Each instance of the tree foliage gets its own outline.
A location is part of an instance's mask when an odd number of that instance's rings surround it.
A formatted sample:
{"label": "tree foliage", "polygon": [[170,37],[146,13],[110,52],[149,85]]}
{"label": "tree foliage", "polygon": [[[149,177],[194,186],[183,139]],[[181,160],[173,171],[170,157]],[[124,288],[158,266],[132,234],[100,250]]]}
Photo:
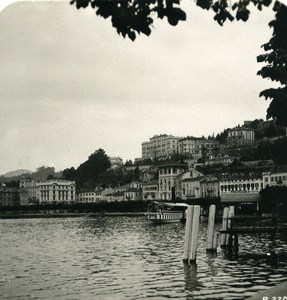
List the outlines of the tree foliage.
{"label": "tree foliage", "polygon": [[100,148],[93,153],[89,156],[88,160],[83,163],[76,169],[73,167],[69,169],[65,169],[63,172],[63,178],[67,180],[75,180],[78,187],[83,188],[81,187],[89,188],[94,187],[100,174],[106,172],[111,166],[109,158],[106,154],[104,150]]}
{"label": "tree foliage", "polygon": [[286,213],[287,203],[287,187],[283,186],[277,186],[269,187],[268,185],[268,187],[260,191],[260,195],[262,196],[262,200],[260,204],[261,210],[264,212],[276,214],[282,214]]}
{"label": "tree foliage", "polygon": [[[155,18],[166,19],[170,25],[175,26],[181,21],[186,21],[186,14],[180,6],[180,0],[96,0],[71,0],[71,4],[76,5],[77,9],[90,7],[95,10],[96,14],[106,19],[110,17],[112,26],[116,28],[117,32],[124,37],[128,37],[134,41],[137,35],[142,33],[146,35],[150,35]],[[239,0],[231,2],[228,0],[196,0],[196,5],[204,9],[214,11],[214,19],[218,24],[222,26],[226,20],[233,21],[234,19],[238,20],[247,21],[249,17],[251,3],[260,10],[265,6],[269,6],[273,0]]]}
{"label": "tree foliage", "polygon": [[276,11],[275,19],[270,22],[269,26],[273,28],[273,35],[269,42],[266,43],[262,46],[266,53],[258,56],[257,59],[258,62],[265,62],[266,65],[257,73],[261,76],[277,82],[281,85],[277,88],[272,88],[261,91],[260,96],[271,99],[270,105],[267,111],[267,118],[275,118],[278,124],[287,126],[287,7],[277,2],[274,8]]}

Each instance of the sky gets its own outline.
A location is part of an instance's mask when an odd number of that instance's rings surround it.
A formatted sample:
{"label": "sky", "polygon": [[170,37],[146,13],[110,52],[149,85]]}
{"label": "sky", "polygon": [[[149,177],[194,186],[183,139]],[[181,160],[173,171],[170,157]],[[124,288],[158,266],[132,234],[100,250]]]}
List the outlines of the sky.
{"label": "sky", "polygon": [[133,42],[117,34],[110,21],[99,17],[90,9],[78,10],[67,2],[44,2],[22,2],[11,4],[0,12],[0,174],[22,168],[34,171],[41,166],[53,166],[58,171],[72,166],[77,167],[94,151],[102,147],[109,156],[120,156],[125,160],[141,157],[141,143],[156,134],[169,134],[177,136],[208,136],[257,118],[265,118],[269,102],[259,97],[260,91],[273,86],[271,82],[256,75],[262,64],[257,63],[256,56],[265,52],[260,46],[270,39],[272,32],[268,25],[275,13],[269,7],[261,11],[253,10],[247,23],[239,22],[226,23],[222,28],[214,21],[212,13],[196,7],[192,1],[183,2],[188,19],[175,27],[169,26],[166,20],[157,20],[149,37],[142,35]]}

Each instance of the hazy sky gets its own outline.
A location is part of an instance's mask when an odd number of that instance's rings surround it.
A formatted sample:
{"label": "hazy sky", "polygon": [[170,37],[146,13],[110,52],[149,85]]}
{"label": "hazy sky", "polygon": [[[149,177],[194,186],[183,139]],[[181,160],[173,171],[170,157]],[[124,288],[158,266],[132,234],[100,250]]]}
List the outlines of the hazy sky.
{"label": "hazy sky", "polygon": [[260,91],[271,86],[271,82],[256,75],[261,66],[256,61],[256,56],[263,53],[261,45],[269,40],[272,32],[268,25],[274,14],[271,8],[252,12],[249,21],[228,23],[221,27],[213,20],[213,15],[195,6],[192,0],[185,3],[188,20],[175,27],[169,26],[165,20],[157,21],[150,37],[140,36],[133,42],[118,35],[110,22],[95,15],[92,10],[78,10],[67,2],[16,3],[5,8],[0,14],[0,99],[1,103],[0,118],[0,174],[20,168],[34,170],[41,165],[52,166],[59,170],[72,166],[76,167],[98,148],[103,148],[108,155],[134,159],[141,156],[141,143],[156,134],[166,133],[178,136],[194,135],[198,136],[216,134],[226,128],[257,118],[265,118],[268,102],[258,96]]}

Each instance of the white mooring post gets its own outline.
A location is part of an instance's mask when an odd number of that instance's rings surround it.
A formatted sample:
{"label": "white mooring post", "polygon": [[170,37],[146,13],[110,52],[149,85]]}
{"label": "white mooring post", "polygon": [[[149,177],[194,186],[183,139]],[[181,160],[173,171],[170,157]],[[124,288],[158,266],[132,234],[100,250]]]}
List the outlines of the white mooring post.
{"label": "white mooring post", "polygon": [[[232,218],[234,215],[234,206],[231,206],[229,207],[228,216],[227,229],[231,229],[232,225],[232,220],[229,218]],[[229,242],[230,236],[230,234],[227,234],[226,237],[225,241],[225,245],[228,246],[230,241]]]}
{"label": "white mooring post", "polygon": [[190,264],[195,264],[196,262],[197,241],[198,235],[199,226],[200,210],[200,206],[196,205],[192,208],[188,208],[187,215],[186,230],[185,235],[184,256],[183,262]]}
{"label": "white mooring post", "polygon": [[188,262],[189,255],[191,242],[191,234],[192,230],[193,214],[194,206],[188,206],[186,213],[186,222],[185,231],[184,250],[183,261],[186,262]]}
{"label": "white mooring post", "polygon": [[217,237],[214,233],[215,212],[216,208],[215,205],[211,205],[209,208],[208,228],[207,231],[207,247],[206,249],[209,253],[209,251],[213,252],[217,250],[216,249],[217,241],[215,240]]}
{"label": "white mooring post", "polygon": [[[228,207],[225,207],[223,211],[222,229],[222,230],[226,230],[227,228],[227,220],[229,209]],[[226,233],[222,233],[221,236],[221,244],[220,242],[221,247],[224,247],[225,246],[226,238]]]}

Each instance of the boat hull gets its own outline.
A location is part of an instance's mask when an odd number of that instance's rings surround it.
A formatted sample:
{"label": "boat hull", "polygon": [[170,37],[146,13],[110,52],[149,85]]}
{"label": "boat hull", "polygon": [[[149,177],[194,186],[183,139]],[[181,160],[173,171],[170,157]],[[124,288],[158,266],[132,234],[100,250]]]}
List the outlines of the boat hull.
{"label": "boat hull", "polygon": [[148,220],[153,223],[159,224],[170,223],[175,223],[184,222],[185,218],[185,215],[181,212],[170,212],[166,213],[154,213],[148,214]]}

